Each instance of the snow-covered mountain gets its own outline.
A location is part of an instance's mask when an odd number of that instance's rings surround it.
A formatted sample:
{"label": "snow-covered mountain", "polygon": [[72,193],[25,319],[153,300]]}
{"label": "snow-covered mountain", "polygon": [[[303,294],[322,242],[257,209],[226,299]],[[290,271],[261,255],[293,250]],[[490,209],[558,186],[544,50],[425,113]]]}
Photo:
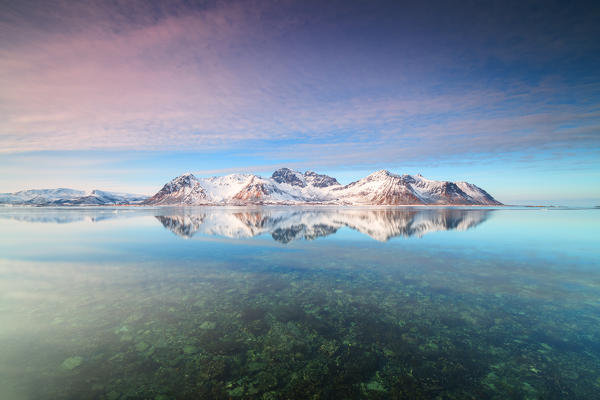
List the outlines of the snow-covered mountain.
{"label": "snow-covered mountain", "polygon": [[420,175],[397,175],[385,170],[380,170],[360,180],[345,186],[332,188],[333,196],[343,203],[367,205],[498,205],[502,204],[497,201],[484,190],[472,184],[465,182],[436,181],[427,179]]}
{"label": "snow-covered mountain", "polygon": [[283,209],[249,210],[235,211],[230,209],[212,210],[201,212],[191,210],[185,211],[172,209],[161,215],[156,216],[163,226],[179,236],[189,238],[198,233],[235,238],[248,238],[263,234],[270,234],[274,240],[284,243],[299,239],[312,239],[333,234],[344,227],[358,231],[380,241],[385,241],[398,236],[421,236],[435,231],[456,230],[467,230],[485,221],[491,211],[484,209],[472,209],[468,210],[452,209],[357,209],[340,208],[336,209],[305,210],[291,211]]}
{"label": "snow-covered mountain", "polygon": [[149,205],[257,205],[280,204],[384,205],[502,205],[481,188],[466,182],[454,182],[429,180],[420,175],[397,175],[384,170],[378,171],[364,178],[346,185],[341,185],[335,178],[309,171],[303,173],[286,168],[280,168],[269,179],[250,174],[234,174],[220,177],[198,178],[189,173],[178,177],[168,183],[156,194],[143,203]]}
{"label": "snow-covered mountain", "polygon": [[145,201],[146,204],[163,205],[196,205],[211,204],[207,199],[207,194],[196,177],[189,173],[187,173],[176,178],[164,185],[160,191]]}
{"label": "snow-covered mountain", "polygon": [[197,206],[208,205],[296,205],[319,204],[342,205],[502,205],[481,188],[466,182],[454,182],[429,180],[420,175],[397,175],[384,170],[378,171],[364,178],[346,185],[341,185],[335,178],[310,171],[304,173],[286,168],[281,168],[273,173],[271,177],[265,178],[250,174],[233,174],[219,177],[199,178],[190,173],[182,175],[165,184],[161,190],[151,197],[141,195],[94,190],[90,192],[64,188],[54,189],[31,190],[0,194],[0,204],[45,206],[76,205],[128,205],[132,204],[155,205]]}
{"label": "snow-covered mountain", "polygon": [[57,189],[44,189],[26,190],[13,193],[6,193],[0,194],[0,204],[17,205],[50,206],[77,205],[119,205],[138,204],[147,199],[148,196],[134,194],[110,192],[98,190],[93,190],[89,192],[65,188]]}

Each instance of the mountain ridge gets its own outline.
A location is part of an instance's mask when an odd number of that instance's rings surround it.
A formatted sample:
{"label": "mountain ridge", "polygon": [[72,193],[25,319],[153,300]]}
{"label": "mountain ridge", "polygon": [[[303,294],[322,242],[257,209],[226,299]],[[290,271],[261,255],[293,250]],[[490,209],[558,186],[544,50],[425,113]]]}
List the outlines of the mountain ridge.
{"label": "mountain ridge", "polygon": [[502,204],[480,187],[464,181],[455,182],[430,180],[421,175],[397,174],[381,169],[363,178],[345,185],[340,184],[336,178],[311,171],[302,172],[286,168],[280,168],[267,178],[252,174],[233,174],[203,178],[199,178],[189,172],[176,177],[167,183],[152,196],[94,190],[87,192],[68,188],[24,190],[15,193],[0,193],[0,204],[34,206],[131,205],[172,206],[208,206],[289,205],[391,206],[414,205],[484,205],[493,206]]}
{"label": "mountain ridge", "polygon": [[12,193],[0,193],[0,204],[9,205],[36,206],[63,206],[94,205],[134,205],[139,204],[149,197],[144,195],[96,190],[87,191],[65,188],[58,188],[56,189],[37,189],[23,190]]}
{"label": "mountain ridge", "polygon": [[487,192],[475,185],[464,181],[457,182],[429,180],[421,175],[398,175],[386,170],[380,170],[347,185],[341,185],[335,178],[311,171],[302,172],[286,168],[279,168],[268,179],[252,174],[232,174],[219,177],[198,178],[191,173],[183,174],[167,183],[154,195],[141,203],[147,205],[306,205],[313,204],[336,205],[503,205]]}

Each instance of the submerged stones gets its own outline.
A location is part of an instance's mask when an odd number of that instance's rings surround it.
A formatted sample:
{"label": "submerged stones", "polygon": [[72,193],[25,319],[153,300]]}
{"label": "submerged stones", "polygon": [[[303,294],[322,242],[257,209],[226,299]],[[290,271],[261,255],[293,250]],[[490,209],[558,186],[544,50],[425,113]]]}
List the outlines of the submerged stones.
{"label": "submerged stones", "polygon": [[187,345],[183,347],[183,353],[187,355],[193,354],[198,352],[200,350],[195,346],[191,345]]}
{"label": "submerged stones", "polygon": [[215,329],[216,325],[216,322],[212,321],[205,321],[198,327],[201,329],[206,330],[210,330]]}
{"label": "submerged stones", "polygon": [[[262,268],[257,263],[247,270],[206,273],[200,269],[184,272],[114,305],[114,315],[104,315],[96,329],[93,344],[88,331],[69,342],[73,353],[86,355],[69,357],[61,363],[62,372],[53,361],[52,368],[66,391],[59,398],[68,398],[76,388],[67,386],[73,382],[94,392],[92,398],[165,398],[255,399],[338,398],[358,399],[429,398],[504,398],[534,399],[555,397],[585,399],[575,381],[582,381],[597,391],[600,387],[591,336],[585,358],[575,354],[578,337],[568,336],[569,342],[555,340],[541,329],[532,337],[524,335],[531,321],[552,331],[556,326],[551,324],[552,308],[537,319],[526,302],[502,303],[506,299],[479,293],[454,296],[450,292],[428,289],[437,287],[396,275],[392,272],[348,271],[338,264],[335,270],[304,271]],[[102,347],[93,355],[86,346]]]}
{"label": "submerged stones", "polygon": [[70,357],[66,359],[62,362],[61,367],[66,370],[73,370],[81,365],[83,361],[83,357],[79,356],[73,356],[75,357]]}
{"label": "submerged stones", "polygon": [[138,352],[143,352],[147,350],[150,346],[150,345],[142,341],[143,342],[138,342],[135,346],[135,347]]}
{"label": "submerged stones", "polygon": [[377,380],[373,380],[369,382],[366,385],[367,390],[375,391],[380,392],[385,392],[386,390],[384,386],[379,382]]}

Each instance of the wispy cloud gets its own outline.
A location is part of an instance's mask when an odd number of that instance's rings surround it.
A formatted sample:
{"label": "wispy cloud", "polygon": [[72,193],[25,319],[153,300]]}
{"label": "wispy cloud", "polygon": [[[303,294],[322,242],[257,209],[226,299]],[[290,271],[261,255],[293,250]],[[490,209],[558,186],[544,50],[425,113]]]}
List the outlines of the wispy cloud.
{"label": "wispy cloud", "polygon": [[[400,10],[382,2],[375,5],[350,4],[346,12],[343,3],[319,6],[309,2],[223,2],[192,8],[185,3],[103,2],[62,2],[49,5],[44,2],[12,3],[0,11],[0,152],[5,154],[36,151],[91,150],[239,151],[268,158],[276,165],[279,151],[293,152],[295,158],[322,165],[369,163],[373,160],[388,161],[551,148],[567,146],[600,146],[599,85],[590,71],[597,61],[591,50],[589,17],[569,12],[563,17],[532,14],[531,19],[542,19],[539,29],[531,30],[525,17],[503,26],[501,17],[510,10],[495,6],[475,8],[463,16],[443,4],[435,15],[417,5]],[[568,66],[574,75],[562,74]],[[568,29],[578,22],[578,32]],[[521,13],[520,5],[508,5]]]}

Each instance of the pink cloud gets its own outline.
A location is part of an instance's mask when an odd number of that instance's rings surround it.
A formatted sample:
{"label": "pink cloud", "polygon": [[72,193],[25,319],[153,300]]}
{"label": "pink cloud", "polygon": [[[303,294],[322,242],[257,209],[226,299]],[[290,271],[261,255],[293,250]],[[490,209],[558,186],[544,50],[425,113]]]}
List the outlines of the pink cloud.
{"label": "pink cloud", "polygon": [[[74,10],[45,8],[39,12],[54,12],[49,16],[68,27],[44,32],[13,15],[0,24],[0,36],[20,39],[0,41],[0,152],[8,153],[45,150],[115,149],[207,150],[233,147],[255,140],[265,141],[303,138],[304,143],[293,148],[311,158],[316,154],[348,158],[424,154],[442,148],[456,153],[563,142],[577,134],[583,140],[594,140],[588,130],[559,130],[561,125],[584,119],[596,127],[598,118],[592,106],[576,107],[546,104],[544,98],[557,98],[557,82],[526,86],[519,82],[507,82],[503,89],[466,87],[443,93],[418,91],[418,84],[397,90],[377,91],[389,81],[396,84],[410,78],[411,66],[393,71],[394,76],[379,76],[378,63],[357,52],[352,41],[342,41],[342,50],[336,51],[337,41],[325,36],[312,47],[297,43],[295,35],[314,21],[277,10],[260,3],[238,2],[192,12],[176,9],[166,17],[153,20],[142,3],[135,3],[131,13],[141,17],[134,23],[119,22],[128,16],[112,14],[113,10],[97,6],[76,5]],[[367,89],[344,92],[344,85]],[[510,134],[519,129],[533,132],[525,135]],[[432,55],[432,60],[443,62],[443,55]],[[585,91],[596,93],[599,85],[593,85]],[[519,104],[518,109],[510,109],[512,103]]]}

